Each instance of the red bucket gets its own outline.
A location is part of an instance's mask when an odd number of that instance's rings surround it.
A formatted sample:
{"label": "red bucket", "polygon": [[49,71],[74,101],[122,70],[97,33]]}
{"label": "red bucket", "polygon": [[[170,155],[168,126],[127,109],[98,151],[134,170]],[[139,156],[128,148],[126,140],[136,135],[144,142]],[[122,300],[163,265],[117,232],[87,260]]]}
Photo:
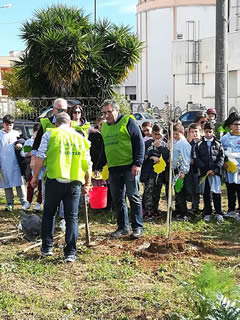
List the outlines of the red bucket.
{"label": "red bucket", "polygon": [[107,192],[108,188],[107,187],[99,186],[101,187],[95,186],[89,190],[89,200],[91,208],[96,209],[101,209],[106,207],[107,205]]}

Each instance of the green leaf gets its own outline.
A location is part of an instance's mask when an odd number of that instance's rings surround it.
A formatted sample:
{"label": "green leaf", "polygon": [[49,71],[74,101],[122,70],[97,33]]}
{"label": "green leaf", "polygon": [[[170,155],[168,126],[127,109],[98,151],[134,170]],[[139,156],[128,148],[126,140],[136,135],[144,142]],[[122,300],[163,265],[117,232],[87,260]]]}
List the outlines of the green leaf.
{"label": "green leaf", "polygon": [[182,190],[183,186],[183,182],[184,178],[178,178],[175,184],[175,191],[178,193]]}

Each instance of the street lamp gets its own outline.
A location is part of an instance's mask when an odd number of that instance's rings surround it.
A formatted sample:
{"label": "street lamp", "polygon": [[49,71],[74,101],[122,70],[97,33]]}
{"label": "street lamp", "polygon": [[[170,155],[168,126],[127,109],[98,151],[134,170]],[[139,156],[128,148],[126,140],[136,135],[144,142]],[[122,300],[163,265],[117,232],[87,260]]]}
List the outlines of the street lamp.
{"label": "street lamp", "polygon": [[0,6],[0,8],[8,8],[12,6],[12,4],[8,4]]}

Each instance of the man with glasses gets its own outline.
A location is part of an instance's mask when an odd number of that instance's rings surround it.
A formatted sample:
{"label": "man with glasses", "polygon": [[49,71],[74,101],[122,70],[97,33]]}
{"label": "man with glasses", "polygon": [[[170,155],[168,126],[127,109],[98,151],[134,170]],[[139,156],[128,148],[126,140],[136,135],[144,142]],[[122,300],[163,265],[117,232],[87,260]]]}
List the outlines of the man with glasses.
{"label": "man with glasses", "polygon": [[[136,121],[130,116],[121,115],[119,112],[119,106],[114,100],[105,100],[103,104],[103,114],[106,120],[102,125],[101,133],[104,141],[104,152],[95,169],[100,169],[107,162],[109,169],[109,178],[110,186],[114,207],[117,213],[117,221],[118,229],[110,235],[114,238],[118,238],[129,233],[129,224],[128,211],[126,201],[126,195],[127,195],[130,203],[131,211],[132,236],[135,238],[140,238],[143,233],[143,226],[142,205],[139,193],[139,179],[141,168],[144,158],[144,144],[142,135]],[[95,172],[96,177],[99,172]]]}
{"label": "man with glasses", "polygon": [[70,116],[66,113],[61,113],[56,116],[56,126],[54,129],[50,128],[44,134],[36,155],[36,162],[35,171],[31,183],[34,188],[37,184],[38,178],[38,174],[46,158],[46,162],[47,174],[44,210],[42,222],[42,241],[41,254],[44,256],[53,256],[53,238],[55,218],[55,213],[60,202],[63,201],[64,209],[64,213],[66,221],[66,228],[65,239],[66,245],[64,249],[65,262],[74,262],[76,258],[76,245],[78,237],[78,206],[81,192],[88,193],[91,177],[91,163],[89,150],[90,146],[88,140],[74,130],[71,126]]}
{"label": "man with glasses", "polygon": [[[43,134],[47,131],[48,128],[55,128],[56,116],[62,113],[63,112],[67,112],[67,109],[68,105],[66,100],[62,98],[59,98],[54,101],[53,106],[53,111],[54,115],[52,117],[48,118],[41,118],[40,121],[41,125],[35,138],[34,141],[31,153],[31,161],[30,166],[32,169],[34,174],[35,167],[36,155],[36,154],[39,147],[40,146]],[[39,180],[41,179],[42,181],[42,196],[43,202],[44,204],[45,192],[45,186],[44,181],[42,178],[44,171],[44,167],[40,172],[39,176]],[[59,227],[65,230],[65,223],[63,218],[61,221],[61,226],[63,223],[63,227]]]}
{"label": "man with glasses", "polygon": [[53,113],[54,113],[53,117],[47,118],[41,118],[40,121],[41,125],[39,129],[36,137],[34,141],[31,154],[32,154],[31,163],[30,165],[33,170],[35,160],[35,156],[38,149],[40,145],[43,134],[46,132],[47,128],[55,128],[56,116],[59,114],[63,112],[67,112],[68,105],[66,100],[62,98],[59,98],[54,101],[53,106]]}

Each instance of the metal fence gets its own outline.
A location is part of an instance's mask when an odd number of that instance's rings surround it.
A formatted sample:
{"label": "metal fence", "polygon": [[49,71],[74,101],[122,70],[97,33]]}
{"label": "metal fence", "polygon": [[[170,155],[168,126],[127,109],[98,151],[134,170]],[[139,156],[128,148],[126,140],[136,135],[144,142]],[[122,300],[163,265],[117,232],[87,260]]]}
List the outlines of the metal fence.
{"label": "metal fence", "polygon": [[[32,97],[30,98],[20,98],[16,99],[6,98],[0,98],[0,118],[7,114],[11,114],[15,115],[19,119],[30,120],[34,121],[44,112],[48,111],[53,105],[53,101],[58,97]],[[78,103],[79,103],[83,106],[85,115],[88,121],[95,121],[101,114],[101,101],[95,97],[64,97],[68,102],[68,106],[70,107]],[[28,101],[31,107],[32,107],[33,111],[27,112],[22,113],[17,110],[16,105],[18,100]]]}

